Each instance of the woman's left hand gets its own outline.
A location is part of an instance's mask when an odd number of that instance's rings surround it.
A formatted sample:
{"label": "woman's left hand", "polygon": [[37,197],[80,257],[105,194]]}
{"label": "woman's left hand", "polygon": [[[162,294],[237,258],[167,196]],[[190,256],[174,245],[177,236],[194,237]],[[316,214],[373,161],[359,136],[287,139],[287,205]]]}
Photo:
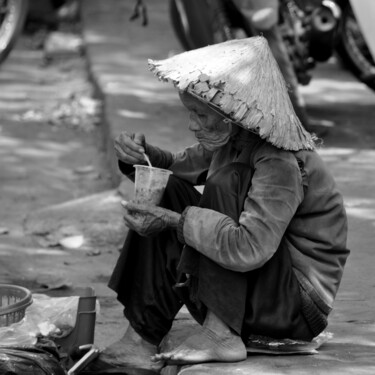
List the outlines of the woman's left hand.
{"label": "woman's left hand", "polygon": [[169,228],[177,228],[181,214],[175,212],[161,207],[122,201],[121,204],[125,209],[124,220],[129,229],[136,231],[140,236],[151,236]]}

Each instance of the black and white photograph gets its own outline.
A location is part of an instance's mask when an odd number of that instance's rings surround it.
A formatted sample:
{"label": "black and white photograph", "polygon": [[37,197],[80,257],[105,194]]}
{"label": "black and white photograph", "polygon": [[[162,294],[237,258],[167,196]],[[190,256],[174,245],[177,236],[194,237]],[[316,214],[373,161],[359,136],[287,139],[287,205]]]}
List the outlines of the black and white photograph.
{"label": "black and white photograph", "polygon": [[0,0],[0,375],[96,375],[113,374],[144,375],[375,375],[375,275],[373,271],[375,248],[375,0]]}

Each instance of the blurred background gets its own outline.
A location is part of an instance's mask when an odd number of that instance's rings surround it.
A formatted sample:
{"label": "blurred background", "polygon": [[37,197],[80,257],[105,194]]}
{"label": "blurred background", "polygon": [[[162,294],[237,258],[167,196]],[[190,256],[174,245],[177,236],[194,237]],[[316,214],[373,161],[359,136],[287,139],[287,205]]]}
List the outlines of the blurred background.
{"label": "blurred background", "polygon": [[56,296],[71,295],[75,287],[88,286],[94,288],[101,307],[96,319],[95,342],[101,347],[120,338],[126,327],[121,307],[106,285],[127,232],[123,223],[120,201],[133,197],[133,185],[119,174],[113,150],[113,138],[123,130],[144,132],[149,142],[172,151],[177,151],[195,142],[187,127],[188,118],[172,85],[158,81],[148,69],[147,59],[161,59],[194,48],[228,39],[261,34],[267,38],[282,69],[294,106],[305,126],[320,137],[319,152],[331,170],[344,197],[349,220],[348,246],[352,251],[330,322],[334,336],[326,350],[317,356],[268,359],[260,356],[252,360],[265,375],[277,368],[287,368],[297,374],[314,372],[324,374],[373,373],[375,286],[373,263],[375,216],[375,107],[374,38],[375,0],[342,1],[200,0],[87,0],[63,1],[41,0],[0,0],[0,283],[21,285],[35,292]]}

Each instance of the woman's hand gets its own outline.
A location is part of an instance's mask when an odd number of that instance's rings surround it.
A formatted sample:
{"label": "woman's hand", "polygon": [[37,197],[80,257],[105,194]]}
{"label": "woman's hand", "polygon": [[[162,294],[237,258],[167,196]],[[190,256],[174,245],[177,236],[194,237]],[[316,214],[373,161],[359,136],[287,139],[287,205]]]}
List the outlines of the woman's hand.
{"label": "woman's hand", "polygon": [[145,136],[140,133],[131,133],[123,132],[115,138],[114,142],[114,146],[117,158],[123,162],[130,165],[139,164],[144,164],[145,160],[144,156],[145,148]]}
{"label": "woman's hand", "polygon": [[180,214],[170,210],[161,207],[122,201],[121,204],[125,209],[124,220],[129,229],[136,231],[140,236],[151,236],[169,228],[177,228],[179,220],[181,216]]}

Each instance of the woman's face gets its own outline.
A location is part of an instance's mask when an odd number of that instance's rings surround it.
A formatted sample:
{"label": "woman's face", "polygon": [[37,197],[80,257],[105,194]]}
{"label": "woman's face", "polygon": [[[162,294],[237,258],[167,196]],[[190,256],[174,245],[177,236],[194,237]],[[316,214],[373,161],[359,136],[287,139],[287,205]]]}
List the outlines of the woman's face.
{"label": "woman's face", "polygon": [[200,144],[208,151],[214,151],[226,144],[230,138],[232,132],[232,128],[231,124],[225,123],[223,117],[212,109],[209,106],[190,95],[186,93],[180,93],[180,98],[185,107],[188,109],[190,114],[189,129],[195,133],[195,136]]}

